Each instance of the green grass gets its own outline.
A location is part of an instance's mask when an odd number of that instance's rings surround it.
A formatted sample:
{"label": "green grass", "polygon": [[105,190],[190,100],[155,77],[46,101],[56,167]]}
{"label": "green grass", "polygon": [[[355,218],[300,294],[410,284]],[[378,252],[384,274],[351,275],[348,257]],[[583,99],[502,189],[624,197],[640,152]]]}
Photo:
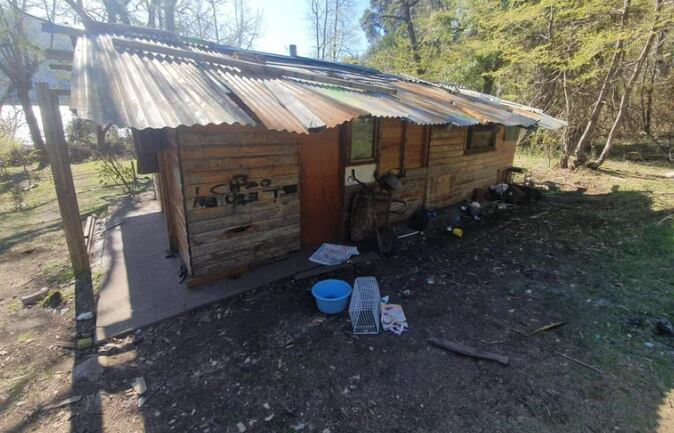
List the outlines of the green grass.
{"label": "green grass", "polygon": [[[649,162],[609,161],[597,171],[585,169],[571,171],[554,168],[546,157],[519,152],[514,165],[528,168],[537,182],[553,182],[561,189],[546,193],[560,215],[567,219],[555,223],[555,229],[543,234],[539,241],[548,246],[565,245],[578,255],[560,263],[554,259],[542,266],[558,269],[577,289],[570,299],[551,299],[570,321],[570,326],[580,335],[574,343],[583,360],[606,372],[601,378],[591,371],[582,367],[573,370],[573,382],[588,398],[601,402],[603,412],[620,414],[620,425],[633,427],[628,431],[656,431],[658,418],[643,415],[652,412],[650,405],[663,399],[674,386],[672,338],[654,334],[654,323],[661,318],[674,319],[674,180],[665,176],[673,167],[658,161]],[[592,411],[579,406],[575,409],[579,415],[558,431],[582,431],[593,422]],[[599,299],[607,300],[607,307],[596,308],[591,303]]]}
{"label": "green grass", "polygon": [[35,339],[34,335],[29,331],[18,336],[17,338],[17,342],[24,344],[25,344],[29,343]]}
{"label": "green grass", "polygon": [[[9,191],[3,191],[0,195],[0,251],[7,249],[18,243],[25,243],[30,244],[37,236],[60,230],[60,215],[50,168],[33,172],[39,178],[35,182],[35,186],[26,192],[24,196],[25,209],[21,211],[16,211]],[[87,162],[87,163],[71,165],[77,196],[80,213],[83,218],[91,214],[104,214],[111,202],[123,195],[122,189],[114,186],[104,186],[99,183],[97,171],[97,162]],[[17,175],[21,173],[22,168],[9,168],[10,172]]]}
{"label": "green grass", "polygon": [[10,314],[15,314],[19,312],[23,307],[23,305],[21,301],[17,299],[9,304],[8,309]]}

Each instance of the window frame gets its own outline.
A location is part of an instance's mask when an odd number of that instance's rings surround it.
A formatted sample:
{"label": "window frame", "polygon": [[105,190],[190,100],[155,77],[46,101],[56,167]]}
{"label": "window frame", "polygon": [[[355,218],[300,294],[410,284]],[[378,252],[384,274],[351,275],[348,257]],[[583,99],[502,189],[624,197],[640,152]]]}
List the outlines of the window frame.
{"label": "window frame", "polygon": [[[349,166],[372,164],[378,161],[378,141],[380,124],[378,119],[373,117],[364,117],[351,120],[346,128],[346,144],[346,156],[345,160]],[[369,158],[353,160],[351,151],[352,149],[352,130],[354,122],[367,119],[373,121],[372,150],[372,156]]]}
{"label": "window frame", "polygon": [[[464,146],[464,155],[478,154],[482,153],[491,152],[496,150],[496,145],[498,134],[500,129],[498,125],[484,125],[480,124],[467,127],[466,139]],[[484,129],[482,130],[492,129],[491,133],[490,142],[488,146],[482,147],[473,147],[471,146],[474,133],[476,129]]]}

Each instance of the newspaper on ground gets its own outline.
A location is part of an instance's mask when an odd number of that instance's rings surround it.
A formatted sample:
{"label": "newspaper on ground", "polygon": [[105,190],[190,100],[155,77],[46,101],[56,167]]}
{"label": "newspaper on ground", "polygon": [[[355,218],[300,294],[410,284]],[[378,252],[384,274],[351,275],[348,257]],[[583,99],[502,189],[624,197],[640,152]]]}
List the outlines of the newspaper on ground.
{"label": "newspaper on ground", "polygon": [[312,262],[329,266],[337,265],[345,262],[355,255],[359,255],[358,247],[352,246],[325,243],[308,259]]}

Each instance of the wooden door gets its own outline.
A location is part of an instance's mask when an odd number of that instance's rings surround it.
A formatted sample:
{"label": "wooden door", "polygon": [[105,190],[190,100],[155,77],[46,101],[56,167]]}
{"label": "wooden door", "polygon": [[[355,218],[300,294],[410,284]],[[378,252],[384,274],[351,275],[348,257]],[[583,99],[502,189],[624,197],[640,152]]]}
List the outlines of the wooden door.
{"label": "wooden door", "polygon": [[342,214],[342,196],[341,181],[343,176],[341,172],[340,143],[339,127],[334,127],[320,132],[301,136],[300,142],[301,178],[300,192],[301,196],[301,234],[303,247],[313,247],[324,242],[337,240],[339,236]]}

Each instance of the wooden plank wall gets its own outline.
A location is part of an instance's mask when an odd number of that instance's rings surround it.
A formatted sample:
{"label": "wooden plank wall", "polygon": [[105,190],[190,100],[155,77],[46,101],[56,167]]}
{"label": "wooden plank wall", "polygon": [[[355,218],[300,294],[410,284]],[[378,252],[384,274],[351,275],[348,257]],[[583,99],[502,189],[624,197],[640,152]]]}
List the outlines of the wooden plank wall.
{"label": "wooden plank wall", "polygon": [[[188,264],[192,278],[220,274],[257,264],[301,248],[299,135],[238,126],[183,127],[169,134],[169,146],[160,153],[160,163],[173,199],[165,200],[174,210],[169,230],[183,259]],[[392,222],[405,219],[419,207],[440,208],[470,197],[474,188],[494,184],[498,170],[511,165],[514,156],[515,142],[504,143],[504,127],[499,132],[495,150],[478,154],[464,155],[466,128],[427,127],[386,119],[380,123],[378,148],[378,173],[392,171],[400,175],[404,190],[393,196],[408,203],[406,214],[391,217]],[[358,190],[357,186],[344,189],[344,238],[348,238],[349,212],[353,194]]]}
{"label": "wooden plank wall", "polygon": [[[443,126],[428,128],[394,119],[382,119],[380,123],[378,150],[378,174],[381,175],[389,171],[402,175],[403,191],[394,193],[393,198],[404,200],[407,204],[406,212],[401,215],[390,215],[391,222],[404,221],[415,210],[423,206],[430,209],[442,208],[471,197],[473,189],[494,184],[497,179],[498,170],[512,165],[516,142],[504,142],[505,128],[499,127],[495,149],[475,154],[464,154],[467,128],[463,127],[447,128]],[[348,235],[351,204],[354,196],[360,187],[352,186],[345,189],[344,212],[344,233]]]}
{"label": "wooden plank wall", "polygon": [[428,164],[428,182],[426,204],[427,208],[441,208],[471,197],[472,193],[475,188],[491,185],[497,181],[498,170],[512,165],[515,151],[515,142],[504,142],[505,127],[500,127],[497,136],[495,149],[480,153],[472,154],[463,154],[468,130],[464,127],[457,127],[447,128],[443,126],[438,126],[431,129]]}
{"label": "wooden plank wall", "polygon": [[401,158],[401,144],[404,139],[404,129],[399,119],[381,119],[379,123],[379,133],[376,135],[379,137],[378,150],[379,161],[378,162],[378,171],[380,175],[390,172],[400,174]]}
{"label": "wooden plank wall", "polygon": [[191,251],[193,277],[221,273],[255,264],[300,248],[299,164],[298,157],[298,135],[239,126],[207,126],[203,127],[179,128],[180,155],[184,178],[184,200]]}
{"label": "wooden plank wall", "polygon": [[[379,125],[377,149],[378,163],[377,174],[382,175],[390,171],[400,176],[403,186],[403,191],[394,193],[393,198],[402,200],[408,203],[404,214],[390,214],[390,222],[397,222],[408,218],[410,214],[424,204],[425,196],[427,170],[425,166],[426,154],[426,134],[430,132],[428,128],[418,124],[405,123],[398,119],[381,119]],[[345,189],[344,199],[343,232],[348,236],[351,204],[354,196],[360,188],[359,186],[350,186]]]}
{"label": "wooden plank wall", "polygon": [[175,130],[168,130],[165,135],[165,143],[157,154],[158,158],[162,205],[166,217],[170,243],[172,252],[178,252],[189,271],[191,268],[189,244],[187,234],[180,165],[178,150],[177,137]]}

